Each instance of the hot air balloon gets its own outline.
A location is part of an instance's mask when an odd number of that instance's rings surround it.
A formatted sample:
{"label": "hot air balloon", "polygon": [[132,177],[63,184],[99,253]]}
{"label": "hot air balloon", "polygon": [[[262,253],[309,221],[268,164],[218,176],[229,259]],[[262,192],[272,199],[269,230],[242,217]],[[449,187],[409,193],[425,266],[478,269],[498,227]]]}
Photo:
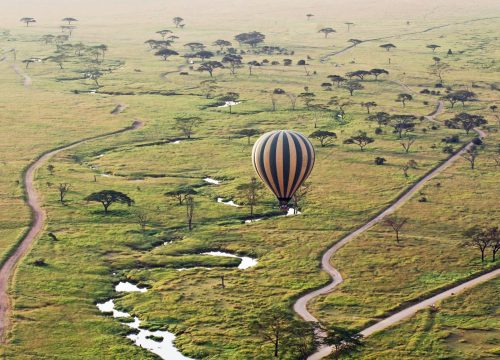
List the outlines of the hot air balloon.
{"label": "hot air balloon", "polygon": [[302,134],[294,131],[286,130],[278,130],[263,134],[256,142],[253,147],[252,156],[253,164],[256,171],[259,176],[275,195],[279,201],[280,207],[283,211],[287,211],[289,202],[297,190],[310,174],[313,168],[315,160],[315,154],[313,146],[309,140]]}

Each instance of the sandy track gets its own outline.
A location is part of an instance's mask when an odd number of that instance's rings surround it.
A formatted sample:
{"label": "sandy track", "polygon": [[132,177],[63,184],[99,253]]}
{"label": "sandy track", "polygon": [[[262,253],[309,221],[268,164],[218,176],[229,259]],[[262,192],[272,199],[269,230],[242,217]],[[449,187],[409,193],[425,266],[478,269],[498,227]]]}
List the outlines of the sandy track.
{"label": "sandy track", "polygon": [[[378,215],[356,230],[347,235],[325,252],[321,260],[322,269],[328,273],[332,279],[331,283],[321,288],[306,294],[299,298],[294,304],[293,309],[300,317],[306,321],[319,322],[308,310],[307,305],[312,299],[330,292],[343,281],[341,274],[330,262],[332,257],[338,250],[349,242],[381,221],[386,217],[394,212],[404,204],[430,180],[442,172],[460,158],[461,154],[473,145],[472,141],[460,150],[422,178],[405,192],[391,205]],[[384,329],[410,316],[420,309],[426,306],[427,302],[433,299],[441,300],[451,295],[451,293],[461,291],[469,287],[476,285],[493,277],[499,274],[497,269],[491,272],[471,280],[452,289],[437,295],[431,299],[425,300],[390,317],[364,330],[364,334],[369,335],[376,331]],[[331,353],[332,349],[328,347],[322,347],[307,359],[312,360],[316,360],[321,359]],[[425,118],[431,121],[436,121],[435,117],[439,115],[444,109],[443,101],[439,101],[434,111]],[[480,137],[484,137],[485,133],[478,129],[474,129]]]}
{"label": "sandy track", "polygon": [[363,40],[359,43],[355,45],[350,45],[338,51],[333,52],[321,57],[320,62],[325,62],[331,57],[338,55],[347,51],[356,46],[364,43],[384,40],[412,35],[420,34],[447,27],[457,25],[461,25],[480,21],[487,20],[495,19],[499,18],[498,16],[496,17],[491,17],[474,19],[458,22],[447,24],[439,25],[427,28],[423,30],[393,35],[382,37],[374,38]]}
{"label": "sandy track", "polygon": [[30,76],[25,73],[15,64],[11,65],[12,68],[16,73],[17,74],[23,78],[23,83],[25,87],[30,87],[32,84],[32,80]]}
{"label": "sandy track", "polygon": [[0,344],[6,341],[6,330],[9,325],[10,306],[11,306],[8,290],[10,279],[14,272],[18,262],[29,250],[34,241],[41,232],[44,226],[46,216],[42,206],[41,199],[34,186],[34,180],[36,171],[50,158],[62,151],[70,149],[84,143],[115,135],[143,127],[143,123],[139,121],[134,121],[131,126],[116,131],[77,141],[70,144],[50,151],[42,155],[29,166],[24,176],[24,184],[27,201],[32,213],[32,221],[27,233],[7,260],[5,261],[0,270]]}

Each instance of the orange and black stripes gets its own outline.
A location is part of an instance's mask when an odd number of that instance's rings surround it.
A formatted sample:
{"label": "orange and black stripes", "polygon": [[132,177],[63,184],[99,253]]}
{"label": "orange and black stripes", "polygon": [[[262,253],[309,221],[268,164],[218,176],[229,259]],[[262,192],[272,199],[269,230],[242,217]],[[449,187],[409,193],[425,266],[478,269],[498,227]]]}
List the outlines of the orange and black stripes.
{"label": "orange and black stripes", "polygon": [[303,135],[293,131],[283,130],[266,133],[258,139],[253,148],[253,164],[256,171],[260,177],[273,192],[282,204],[288,203],[301,184],[305,181],[310,174],[314,165],[315,157],[314,148],[308,139]]}

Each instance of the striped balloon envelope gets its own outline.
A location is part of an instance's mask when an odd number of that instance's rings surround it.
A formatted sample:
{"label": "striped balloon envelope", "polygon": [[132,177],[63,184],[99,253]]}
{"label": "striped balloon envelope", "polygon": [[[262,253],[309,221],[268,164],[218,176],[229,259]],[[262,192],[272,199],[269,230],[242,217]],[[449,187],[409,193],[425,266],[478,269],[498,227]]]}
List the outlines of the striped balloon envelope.
{"label": "striped balloon envelope", "polygon": [[313,168],[315,160],[315,155],[314,148],[310,141],[302,134],[291,130],[278,130],[263,134],[254,145],[252,153],[253,164],[257,173],[262,180],[276,196],[280,203],[280,207],[285,210],[288,208],[287,204],[292,199],[293,195],[310,174]]}

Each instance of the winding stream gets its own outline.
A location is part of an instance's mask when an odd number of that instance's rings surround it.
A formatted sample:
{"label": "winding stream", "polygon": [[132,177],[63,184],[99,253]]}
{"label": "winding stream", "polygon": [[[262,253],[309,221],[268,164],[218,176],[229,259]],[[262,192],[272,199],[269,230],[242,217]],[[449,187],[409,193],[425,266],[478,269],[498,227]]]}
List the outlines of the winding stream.
{"label": "winding stream", "polygon": [[[137,330],[137,333],[127,334],[127,338],[133,341],[136,345],[146,349],[156,354],[161,358],[167,360],[194,360],[185,356],[174,346],[175,335],[168,331],[161,330],[151,331],[140,327],[142,321],[137,317],[133,317],[133,321],[119,321],[123,324],[133,329]],[[122,319],[130,319],[132,315],[115,309],[114,298],[102,303],[95,304],[101,312],[108,313],[112,313],[113,318]],[[143,293],[148,290],[140,287],[128,282],[121,282],[114,288],[118,292],[139,292]]]}

